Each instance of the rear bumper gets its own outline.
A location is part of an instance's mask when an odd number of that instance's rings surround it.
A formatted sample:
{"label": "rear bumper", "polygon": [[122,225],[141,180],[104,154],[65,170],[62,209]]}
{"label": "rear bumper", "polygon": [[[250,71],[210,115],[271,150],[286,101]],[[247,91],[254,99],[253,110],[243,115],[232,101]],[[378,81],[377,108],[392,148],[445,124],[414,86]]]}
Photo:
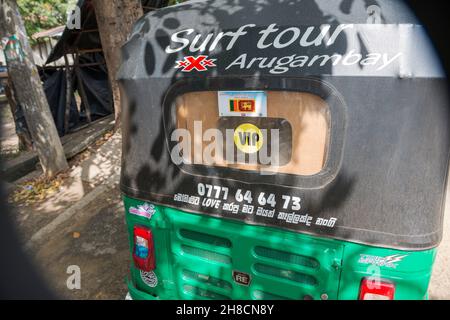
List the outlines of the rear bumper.
{"label": "rear bumper", "polygon": [[128,291],[129,289],[129,294],[132,300],[158,300],[157,298],[140,290],[136,288],[130,279],[127,280]]}

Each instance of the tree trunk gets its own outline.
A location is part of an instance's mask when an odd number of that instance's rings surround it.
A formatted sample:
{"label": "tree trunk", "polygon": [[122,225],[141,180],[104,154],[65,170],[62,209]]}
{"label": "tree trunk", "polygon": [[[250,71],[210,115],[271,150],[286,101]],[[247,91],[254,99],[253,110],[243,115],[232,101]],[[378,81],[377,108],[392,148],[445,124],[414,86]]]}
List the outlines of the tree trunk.
{"label": "tree trunk", "polygon": [[116,129],[120,127],[121,113],[120,93],[116,77],[119,68],[121,63],[121,53],[120,49],[127,39],[128,35],[131,33],[134,22],[144,14],[140,0],[93,0],[102,45],[108,69],[109,77],[113,93],[115,112]]}
{"label": "tree trunk", "polygon": [[10,77],[8,77],[8,81],[5,87],[5,94],[15,123],[16,135],[18,136],[19,144],[19,151],[32,151],[33,146],[31,138],[27,127],[25,128],[19,126],[19,120],[17,116],[17,110],[18,106],[15,98],[15,93],[12,82]]}
{"label": "tree trunk", "polygon": [[0,0],[0,37],[3,41],[4,51],[6,57],[8,69],[8,73],[16,91],[18,102],[22,105],[26,120],[34,145],[36,151],[45,174],[49,177],[51,177],[68,168],[67,162],[64,152],[43,88],[33,57],[31,48],[29,44],[24,25],[15,0]]}

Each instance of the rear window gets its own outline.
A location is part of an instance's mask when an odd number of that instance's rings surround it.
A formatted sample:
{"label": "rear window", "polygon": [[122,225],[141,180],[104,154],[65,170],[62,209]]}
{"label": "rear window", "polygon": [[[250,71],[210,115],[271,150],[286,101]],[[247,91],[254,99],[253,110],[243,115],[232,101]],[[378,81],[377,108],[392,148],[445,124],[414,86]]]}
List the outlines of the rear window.
{"label": "rear window", "polygon": [[190,92],[176,98],[176,128],[185,130],[189,132],[190,140],[188,144],[190,148],[189,152],[184,151],[180,154],[185,164],[231,168],[249,171],[276,172],[304,176],[309,176],[317,174],[324,168],[327,158],[330,135],[330,112],[328,104],[321,98],[313,94],[308,93],[284,91],[271,91],[261,92],[264,96],[264,112],[251,114],[255,106],[251,100],[239,99],[229,99],[229,111],[237,108],[239,112],[229,112],[225,115],[219,104],[219,95],[224,92],[210,91]]}

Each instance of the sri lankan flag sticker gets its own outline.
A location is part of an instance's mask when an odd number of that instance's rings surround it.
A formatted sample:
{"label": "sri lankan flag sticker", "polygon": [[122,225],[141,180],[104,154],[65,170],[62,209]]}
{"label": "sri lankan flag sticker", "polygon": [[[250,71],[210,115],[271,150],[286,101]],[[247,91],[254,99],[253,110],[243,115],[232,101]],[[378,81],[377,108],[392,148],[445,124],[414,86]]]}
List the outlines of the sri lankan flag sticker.
{"label": "sri lankan flag sticker", "polygon": [[267,99],[266,92],[262,91],[220,91],[218,94],[219,113],[221,117],[233,116],[234,117],[267,117]]}
{"label": "sri lankan flag sticker", "polygon": [[248,113],[247,112],[253,113],[257,110],[255,110],[256,102],[254,99],[231,99],[229,100],[230,112]]}

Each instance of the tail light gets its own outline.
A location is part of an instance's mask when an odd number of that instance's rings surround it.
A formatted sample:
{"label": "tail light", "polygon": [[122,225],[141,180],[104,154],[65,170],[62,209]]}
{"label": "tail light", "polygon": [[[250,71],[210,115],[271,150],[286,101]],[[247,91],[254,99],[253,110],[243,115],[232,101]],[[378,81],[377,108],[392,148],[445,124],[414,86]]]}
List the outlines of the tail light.
{"label": "tail light", "polygon": [[361,283],[360,291],[359,300],[394,300],[395,286],[392,282],[383,281],[379,279],[374,279],[364,278]]}
{"label": "tail light", "polygon": [[147,272],[155,270],[156,267],[155,262],[155,258],[153,236],[151,230],[147,228],[139,226],[134,226],[134,241],[133,258],[136,268]]}

